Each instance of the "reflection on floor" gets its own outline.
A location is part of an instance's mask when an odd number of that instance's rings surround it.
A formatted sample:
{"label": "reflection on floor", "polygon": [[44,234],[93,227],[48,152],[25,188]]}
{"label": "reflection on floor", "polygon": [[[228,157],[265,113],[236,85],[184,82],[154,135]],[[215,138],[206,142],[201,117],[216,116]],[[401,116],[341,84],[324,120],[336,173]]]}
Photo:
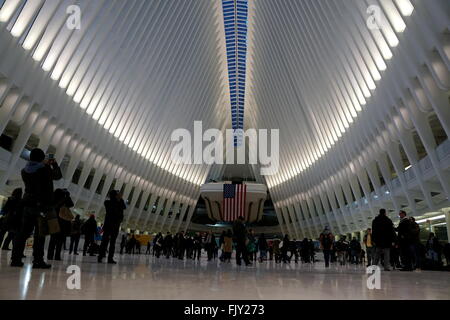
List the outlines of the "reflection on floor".
{"label": "reflection on floor", "polygon": [[[187,261],[160,259],[144,255],[116,255],[118,265],[98,264],[95,257],[69,256],[66,251],[63,261],[53,263],[53,268],[49,270],[32,270],[30,252],[26,251],[25,268],[15,268],[9,267],[10,252],[1,251],[0,256],[0,299],[173,299],[281,299],[285,300],[298,299],[450,299],[450,277],[448,272],[433,272],[429,271],[409,272],[395,271],[381,274],[381,290],[368,290],[367,285],[367,275],[361,266],[333,266],[329,269],[325,269],[323,263],[277,265],[271,261],[249,267],[238,267],[233,263],[224,265],[219,262],[195,261]],[[68,289],[67,281],[71,275],[66,270],[71,265],[79,265],[81,272],[81,289]]]}

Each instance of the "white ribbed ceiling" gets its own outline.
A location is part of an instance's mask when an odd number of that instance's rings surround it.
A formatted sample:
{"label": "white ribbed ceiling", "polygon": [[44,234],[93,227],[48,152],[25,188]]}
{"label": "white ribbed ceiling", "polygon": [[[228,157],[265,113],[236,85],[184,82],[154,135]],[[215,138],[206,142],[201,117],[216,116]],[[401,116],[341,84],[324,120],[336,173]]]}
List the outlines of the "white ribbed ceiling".
{"label": "white ribbed ceiling", "polygon": [[[192,128],[194,120],[202,120],[204,124],[215,127],[225,121],[220,109],[224,93],[224,81],[222,72],[218,12],[214,2],[188,1],[97,0],[91,1],[53,0],[6,0],[1,10],[0,21],[9,21],[8,27],[19,42],[59,86],[80,108],[80,112],[85,112],[122,143],[160,168],[197,185],[202,184],[205,176],[204,169],[181,167],[170,164],[166,155],[170,154],[170,134],[177,128]],[[81,9],[81,29],[71,30],[65,25],[68,18],[67,8],[75,4]]]}
{"label": "white ribbed ceiling", "polygon": [[[249,0],[248,5],[248,30],[247,47],[238,48],[246,53],[246,84],[239,92],[245,92],[245,103],[239,101],[238,115],[244,114],[244,128],[280,129],[280,171],[265,178],[281,219],[285,224],[288,207],[319,194],[337,182],[344,172],[355,172],[367,163],[370,152],[382,150],[395,125],[402,124],[411,129],[417,116],[414,107],[425,112],[435,112],[446,131],[448,114],[442,104],[443,95],[449,90],[449,2],[444,0],[282,0]],[[98,152],[109,153],[118,145],[127,145],[125,157],[138,155],[147,162],[148,171],[135,167],[126,169],[141,175],[138,177],[177,193],[182,179],[184,193],[195,202],[210,170],[207,165],[182,165],[170,162],[171,134],[177,128],[193,129],[194,120],[203,120],[203,128],[231,128],[232,111],[222,1],[192,0],[0,0],[0,24],[10,32],[18,45],[46,74],[45,81],[54,84],[68,96],[80,113],[95,121],[97,129],[115,138],[113,145],[102,145],[95,141],[89,141]],[[80,30],[72,30],[66,27],[67,8],[74,4],[80,6],[82,17]],[[380,29],[368,29],[369,8],[378,8],[383,22]],[[317,213],[317,219],[306,226],[310,230],[326,224],[336,225]],[[443,191],[448,192],[444,174],[437,173]],[[150,176],[153,166],[163,173]],[[69,106],[61,105],[60,118]],[[417,105],[411,107],[407,104],[412,98]],[[239,0],[239,6],[246,7],[246,1]]]}

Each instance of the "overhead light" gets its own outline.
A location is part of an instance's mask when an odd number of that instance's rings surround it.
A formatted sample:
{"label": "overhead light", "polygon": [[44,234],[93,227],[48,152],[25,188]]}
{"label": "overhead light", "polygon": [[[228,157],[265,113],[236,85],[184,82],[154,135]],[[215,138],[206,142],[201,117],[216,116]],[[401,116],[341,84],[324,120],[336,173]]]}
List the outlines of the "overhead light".
{"label": "overhead light", "polygon": [[445,215],[438,215],[440,216],[436,216],[425,219],[419,220],[415,222],[419,224],[424,223],[428,221],[432,221],[442,219],[446,218],[445,217]]}
{"label": "overhead light", "polygon": [[432,226],[442,226],[448,224],[445,222],[441,223],[439,223]]}
{"label": "overhead light", "polygon": [[396,0],[396,2],[403,16],[411,16],[414,10],[414,6],[411,4],[410,0]]}

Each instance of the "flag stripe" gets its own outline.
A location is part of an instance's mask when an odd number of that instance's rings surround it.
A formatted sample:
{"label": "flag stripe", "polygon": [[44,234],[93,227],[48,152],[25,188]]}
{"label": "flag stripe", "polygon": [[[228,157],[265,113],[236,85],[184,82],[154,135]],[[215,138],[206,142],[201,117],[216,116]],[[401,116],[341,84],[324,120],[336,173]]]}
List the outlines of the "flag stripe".
{"label": "flag stripe", "polygon": [[240,216],[246,217],[246,196],[247,186],[244,184],[235,185],[229,184],[224,184],[223,191],[223,205],[222,203],[223,210],[223,214],[222,219],[227,222],[231,222],[236,220]]}

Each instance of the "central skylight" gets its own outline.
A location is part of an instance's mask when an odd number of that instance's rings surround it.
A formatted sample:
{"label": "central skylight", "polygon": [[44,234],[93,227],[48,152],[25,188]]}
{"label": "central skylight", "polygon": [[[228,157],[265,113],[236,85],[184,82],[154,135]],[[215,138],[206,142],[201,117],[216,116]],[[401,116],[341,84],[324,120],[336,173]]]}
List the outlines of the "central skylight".
{"label": "central skylight", "polygon": [[[240,129],[244,130],[244,111],[245,91],[246,69],[247,39],[247,32],[248,4],[248,0],[222,0],[223,10],[228,66],[231,105],[232,123],[232,127],[235,131]],[[236,134],[234,140],[235,146],[239,146],[242,141],[242,135]]]}

